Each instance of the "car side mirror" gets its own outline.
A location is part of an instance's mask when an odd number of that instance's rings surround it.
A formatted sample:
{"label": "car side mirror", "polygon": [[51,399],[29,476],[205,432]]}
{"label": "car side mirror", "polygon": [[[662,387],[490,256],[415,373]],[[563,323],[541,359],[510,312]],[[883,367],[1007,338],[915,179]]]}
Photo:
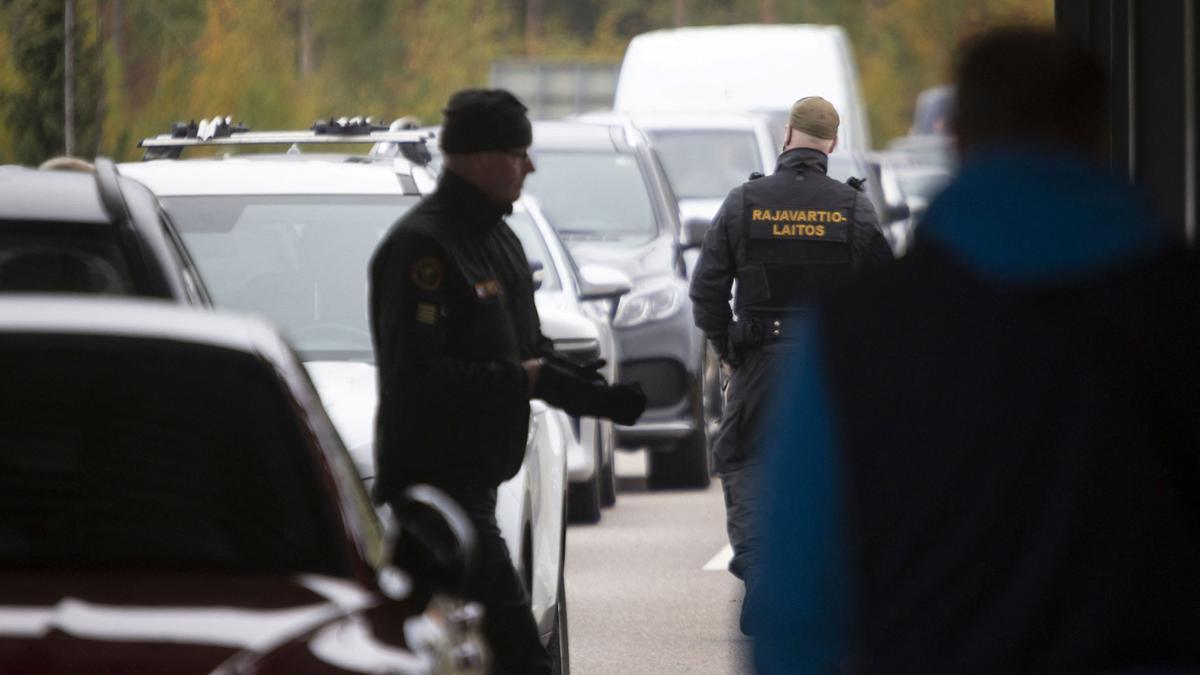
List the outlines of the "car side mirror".
{"label": "car side mirror", "polygon": [[442,491],[429,485],[414,485],[405,491],[402,499],[392,505],[394,521],[387,544],[391,564],[405,571],[417,586],[421,586],[431,592],[441,591],[461,593],[474,573],[476,553],[476,537],[474,529],[465,511],[455,501]]}
{"label": "car side mirror", "polygon": [[699,248],[701,247],[706,234],[711,225],[711,220],[701,217],[689,217],[684,222],[682,228],[682,233],[681,248],[685,250]]}
{"label": "car side mirror", "polygon": [[627,275],[617,270],[608,267],[597,265],[584,265],[579,270],[580,300],[586,301],[609,300],[616,300],[632,290],[632,282]]}
{"label": "car side mirror", "polygon": [[528,263],[530,270],[534,289],[536,290],[541,288],[545,277],[544,264],[541,260],[534,260],[530,259]]}

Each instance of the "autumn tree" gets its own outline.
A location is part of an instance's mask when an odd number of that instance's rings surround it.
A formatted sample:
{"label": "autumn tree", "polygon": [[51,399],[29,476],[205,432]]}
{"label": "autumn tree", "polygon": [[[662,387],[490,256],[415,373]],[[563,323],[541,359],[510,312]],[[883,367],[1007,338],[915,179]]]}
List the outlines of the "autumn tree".
{"label": "autumn tree", "polygon": [[[64,122],[65,29],[64,3],[60,0],[11,0],[3,6],[2,18],[6,27],[7,57],[11,59],[7,73],[0,81],[0,111],[7,133],[7,147],[0,147],[0,159],[34,165],[51,156],[65,151]],[[101,71],[88,65],[99,62],[97,3],[93,0],[77,0],[75,7],[76,17],[73,44],[77,65],[74,86],[74,130],[77,155],[90,157],[95,154],[100,135],[98,115],[102,84]]]}
{"label": "autumn tree", "polygon": [[[653,0],[439,0],[74,0],[78,15],[76,35],[76,128],[81,156],[100,152],[128,160],[138,156],[137,139],[165,131],[173,121],[229,114],[261,129],[307,127],[315,118],[361,114],[387,118],[413,114],[430,124],[438,122],[442,104],[455,88],[486,85],[492,61],[512,57],[619,62],[630,39],[642,32],[676,26],[774,22],[842,25],[852,40],[874,137],[880,144],[908,130],[914,99],[922,89],[947,81],[949,61],[960,38],[987,26],[1010,21],[1050,22],[1054,0]],[[63,0],[0,0],[0,160],[36,163],[63,150]]]}

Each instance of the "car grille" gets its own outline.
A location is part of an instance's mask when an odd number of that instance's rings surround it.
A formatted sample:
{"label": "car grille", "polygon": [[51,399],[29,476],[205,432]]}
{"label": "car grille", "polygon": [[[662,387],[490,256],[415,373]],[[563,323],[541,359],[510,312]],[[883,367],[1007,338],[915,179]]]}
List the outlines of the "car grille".
{"label": "car grille", "polygon": [[620,366],[619,380],[624,383],[638,382],[647,397],[647,404],[649,408],[663,407],[675,404],[683,398],[687,391],[687,372],[677,361],[662,359],[654,359],[639,361],[623,361]]}

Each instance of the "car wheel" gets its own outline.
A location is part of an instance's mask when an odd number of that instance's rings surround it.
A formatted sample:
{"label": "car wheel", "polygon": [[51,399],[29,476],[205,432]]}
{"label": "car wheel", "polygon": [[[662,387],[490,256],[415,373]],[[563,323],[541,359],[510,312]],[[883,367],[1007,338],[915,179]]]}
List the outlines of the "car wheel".
{"label": "car wheel", "polygon": [[565,589],[565,577],[560,570],[557,599],[555,625],[547,647],[552,661],[552,672],[556,675],[569,675],[570,670],[569,659],[569,643],[567,605]]}
{"label": "car wheel", "polygon": [[687,437],[677,442],[671,449],[649,452],[647,459],[648,464],[647,485],[652,489],[695,488],[706,488],[710,482],[710,464],[708,436],[704,421],[703,388],[702,378],[698,378],[692,390],[692,408],[694,429]]}
{"label": "car wheel", "polygon": [[602,470],[602,451],[599,445],[599,423],[596,423],[597,435],[592,444],[592,449],[595,455],[595,470],[591,479],[586,483],[571,484],[568,489],[568,517],[573,522],[592,524],[597,523],[601,517],[603,471]]}
{"label": "car wheel", "polygon": [[[615,470],[615,462],[614,453],[610,447],[607,461],[602,461],[601,481],[601,502],[603,507],[610,507],[614,506],[617,500],[617,490]],[[603,441],[603,436],[600,430],[600,425],[597,425],[598,442]],[[601,460],[604,458],[603,445],[599,445],[602,449],[601,454]],[[610,444],[612,439],[610,432],[609,438]]]}

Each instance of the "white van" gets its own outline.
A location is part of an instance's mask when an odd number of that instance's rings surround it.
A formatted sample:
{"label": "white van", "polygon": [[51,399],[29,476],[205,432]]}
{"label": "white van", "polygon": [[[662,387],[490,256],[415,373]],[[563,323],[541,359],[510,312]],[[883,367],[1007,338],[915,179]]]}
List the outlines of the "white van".
{"label": "white van", "polygon": [[625,112],[733,112],[754,111],[768,114],[779,148],[791,103],[804,96],[820,95],[833,103],[840,115],[839,147],[846,150],[867,150],[871,146],[867,118],[853,55],[845,31],[839,26],[807,25],[739,25],[658,30],[636,36],[627,48],[617,82],[614,109]]}

